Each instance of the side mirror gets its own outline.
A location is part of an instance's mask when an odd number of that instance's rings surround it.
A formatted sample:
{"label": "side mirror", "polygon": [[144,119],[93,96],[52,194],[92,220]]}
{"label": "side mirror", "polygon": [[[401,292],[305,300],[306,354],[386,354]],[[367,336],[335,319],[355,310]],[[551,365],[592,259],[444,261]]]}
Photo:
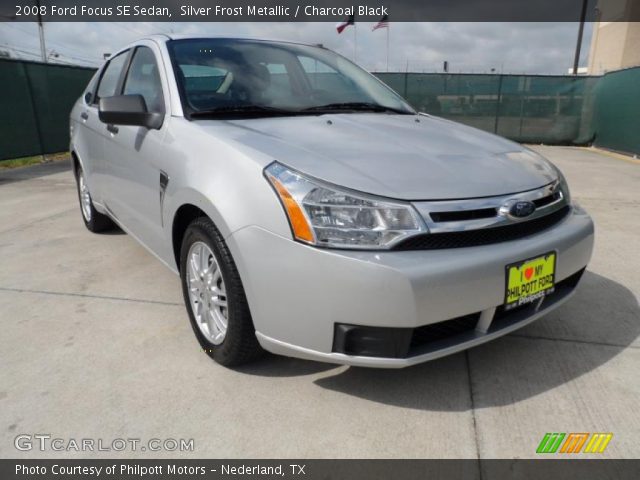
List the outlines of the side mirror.
{"label": "side mirror", "polygon": [[164,115],[160,113],[149,113],[143,95],[136,94],[134,95],[121,95],[101,98],[99,102],[99,117],[100,121],[107,124],[141,126],[151,129],[159,129],[162,124]]}

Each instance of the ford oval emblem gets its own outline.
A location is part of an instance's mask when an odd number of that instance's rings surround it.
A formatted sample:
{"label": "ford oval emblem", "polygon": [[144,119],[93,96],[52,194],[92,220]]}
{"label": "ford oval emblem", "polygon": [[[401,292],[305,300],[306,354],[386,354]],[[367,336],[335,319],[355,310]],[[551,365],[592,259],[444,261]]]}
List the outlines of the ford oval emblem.
{"label": "ford oval emblem", "polygon": [[516,218],[522,218],[527,217],[534,213],[536,207],[534,203],[529,201],[517,201],[511,205],[508,211],[509,215]]}

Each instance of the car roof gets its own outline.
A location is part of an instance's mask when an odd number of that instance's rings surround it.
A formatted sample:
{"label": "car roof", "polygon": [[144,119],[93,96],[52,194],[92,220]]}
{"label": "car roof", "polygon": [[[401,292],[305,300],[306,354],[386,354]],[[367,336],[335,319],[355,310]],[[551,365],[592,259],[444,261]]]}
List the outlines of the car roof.
{"label": "car roof", "polygon": [[127,50],[137,46],[144,41],[151,41],[158,44],[167,42],[173,40],[198,39],[204,39],[208,38],[215,39],[246,40],[279,43],[285,43],[299,45],[311,46],[321,48],[326,48],[320,44],[311,44],[287,40],[262,38],[246,36],[213,35],[211,34],[175,34],[159,33],[157,34],[152,34],[141,37],[114,52],[102,65],[101,68],[112,58]]}
{"label": "car roof", "polygon": [[163,33],[161,34],[152,34],[139,39],[138,41],[147,39],[165,42],[172,40],[203,39],[209,38],[213,39],[246,40],[279,43],[285,43],[312,46],[320,46],[317,44],[312,44],[308,43],[282,39],[258,37],[246,36],[234,36],[210,34],[185,34]]}

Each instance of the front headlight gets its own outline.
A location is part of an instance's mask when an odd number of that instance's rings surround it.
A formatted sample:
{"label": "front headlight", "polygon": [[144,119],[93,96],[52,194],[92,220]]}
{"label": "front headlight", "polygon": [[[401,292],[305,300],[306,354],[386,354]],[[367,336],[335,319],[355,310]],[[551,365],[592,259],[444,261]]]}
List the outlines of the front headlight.
{"label": "front headlight", "polygon": [[411,204],[392,201],[349,191],[306,177],[300,173],[274,162],[265,169],[265,175],[278,195],[281,201],[296,239],[309,244],[326,247],[358,249],[388,249],[407,237],[428,231],[426,226]]}

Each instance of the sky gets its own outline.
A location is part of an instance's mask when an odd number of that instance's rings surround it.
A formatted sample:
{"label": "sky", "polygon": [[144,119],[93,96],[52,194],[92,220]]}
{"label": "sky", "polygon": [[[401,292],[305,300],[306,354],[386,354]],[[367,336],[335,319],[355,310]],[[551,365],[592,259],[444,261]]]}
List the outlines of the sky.
{"label": "sky", "polygon": [[[579,24],[570,22],[560,23],[392,23],[389,29],[389,71],[441,72],[446,59],[451,73],[487,73],[492,72],[539,74],[566,74],[573,62]],[[154,33],[208,33],[215,35],[246,36],[297,41],[315,44],[319,43],[352,59],[357,55],[356,62],[365,69],[372,71],[387,71],[387,33],[385,29],[371,31],[372,23],[358,23],[338,36],[334,23],[310,23],[292,22],[270,23],[127,23],[123,22],[97,23],[75,23],[53,22],[45,24],[45,35],[48,54],[60,62],[96,66],[101,65],[103,53],[111,53],[142,36]],[[10,51],[12,56],[38,60],[40,49],[36,23],[0,22],[0,50]],[[587,66],[592,24],[586,24],[580,66]]]}

